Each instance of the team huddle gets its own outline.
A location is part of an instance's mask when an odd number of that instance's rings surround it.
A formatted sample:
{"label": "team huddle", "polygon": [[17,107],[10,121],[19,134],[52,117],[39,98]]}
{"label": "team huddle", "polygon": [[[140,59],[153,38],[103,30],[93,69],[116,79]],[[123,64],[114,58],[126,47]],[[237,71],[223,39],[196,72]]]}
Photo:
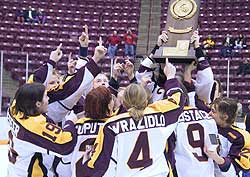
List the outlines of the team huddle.
{"label": "team huddle", "polygon": [[[88,31],[85,25],[85,30],[79,38],[80,46],[80,55],[76,61],[69,54],[68,72],[63,78],[58,75],[54,69],[57,63],[62,57],[61,43],[56,50],[51,52],[49,60],[40,67],[30,76],[29,81],[18,89],[8,111],[9,133],[9,156],[8,177],[40,176],[77,177],[97,177],[101,176],[114,177],[133,177],[222,177],[235,177],[250,170],[250,136],[248,132],[235,126],[235,121],[238,111],[238,102],[233,99],[223,97],[220,82],[214,79],[212,70],[199,44],[199,35],[195,31],[192,37],[197,59],[192,64],[187,64],[183,73],[177,73],[175,66],[167,61],[156,70],[153,55],[168,39],[167,33],[163,32],[158,38],[157,43],[147,58],[142,61],[138,70],[134,74],[134,65],[129,59],[121,63],[115,61],[110,81],[101,71],[98,64],[108,50],[100,44],[96,48],[93,56],[88,59]],[[126,73],[130,81],[129,85],[125,88],[120,87],[118,79],[122,72]],[[196,79],[192,79],[192,73],[196,69]],[[162,74],[158,76],[159,69]]]}

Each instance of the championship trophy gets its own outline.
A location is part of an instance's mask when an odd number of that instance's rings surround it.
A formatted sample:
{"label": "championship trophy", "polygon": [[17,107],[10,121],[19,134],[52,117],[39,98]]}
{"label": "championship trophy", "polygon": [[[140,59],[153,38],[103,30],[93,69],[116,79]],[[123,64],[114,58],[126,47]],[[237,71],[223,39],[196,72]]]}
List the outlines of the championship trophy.
{"label": "championship trophy", "polygon": [[155,60],[160,63],[165,61],[165,58],[168,58],[170,62],[179,63],[188,63],[192,61],[196,58],[194,49],[193,44],[190,43],[190,39],[193,33],[198,27],[198,21],[200,4],[200,0],[170,0],[168,10],[167,21],[165,29],[168,35],[168,42],[157,50],[154,56]]}

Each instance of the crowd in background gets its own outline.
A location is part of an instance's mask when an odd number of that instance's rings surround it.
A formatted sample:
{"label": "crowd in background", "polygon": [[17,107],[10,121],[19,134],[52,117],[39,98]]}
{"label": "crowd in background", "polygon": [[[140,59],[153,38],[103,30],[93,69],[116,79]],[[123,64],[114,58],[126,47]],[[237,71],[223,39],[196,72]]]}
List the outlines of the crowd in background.
{"label": "crowd in background", "polygon": [[17,9],[16,15],[15,13],[16,19],[17,21],[21,23],[27,22],[30,23],[35,23],[44,24],[46,22],[46,18],[45,14],[42,10],[41,8],[35,9],[30,6],[28,7],[30,8],[23,10],[24,9],[18,10]]}

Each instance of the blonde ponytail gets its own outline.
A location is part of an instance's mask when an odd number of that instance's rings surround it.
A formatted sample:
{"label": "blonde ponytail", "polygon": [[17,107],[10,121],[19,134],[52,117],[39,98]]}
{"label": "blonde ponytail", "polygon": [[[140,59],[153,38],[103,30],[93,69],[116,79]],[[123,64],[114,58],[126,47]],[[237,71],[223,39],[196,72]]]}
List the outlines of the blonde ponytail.
{"label": "blonde ponytail", "polygon": [[143,118],[144,114],[144,110],[147,106],[147,94],[144,88],[141,86],[137,84],[130,84],[125,90],[123,98],[123,103],[124,105],[127,109],[129,114],[137,121]]}

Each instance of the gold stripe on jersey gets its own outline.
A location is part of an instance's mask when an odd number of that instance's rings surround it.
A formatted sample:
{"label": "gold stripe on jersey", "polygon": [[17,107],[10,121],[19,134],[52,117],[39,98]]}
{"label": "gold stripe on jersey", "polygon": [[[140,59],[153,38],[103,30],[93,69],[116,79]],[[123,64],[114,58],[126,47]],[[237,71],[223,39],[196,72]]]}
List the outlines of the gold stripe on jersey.
{"label": "gold stripe on jersey", "polygon": [[[46,117],[42,115],[35,116],[31,116],[25,119],[22,119],[23,115],[23,113],[19,112],[15,115],[14,112],[15,106],[14,108],[15,102],[14,100],[10,109],[10,113],[15,120],[25,129],[35,134],[53,142],[59,144],[64,144],[69,142],[72,141],[72,137],[71,132],[63,132],[61,128],[58,126],[54,124],[46,122]],[[53,140],[47,136],[43,135],[45,134],[50,135],[50,136],[55,138],[55,140]]]}
{"label": "gold stripe on jersey", "polygon": [[180,92],[176,92],[178,93],[174,93],[171,97],[167,97],[169,98],[163,100],[157,101],[154,103],[150,105],[146,108],[144,112],[145,114],[149,113],[153,113],[162,112],[162,113],[174,110],[175,109],[179,108],[180,101],[181,97],[181,93]]}
{"label": "gold stripe on jersey", "polygon": [[[157,101],[155,103],[148,105],[144,111],[144,114],[148,114],[161,113],[159,112],[163,113],[166,112],[179,108],[179,105],[175,104],[174,102],[170,101],[167,99],[163,100]],[[129,113],[123,113],[110,118],[109,119],[106,123],[107,123],[118,120],[122,118],[130,117]],[[181,93],[177,93],[176,92],[175,97],[179,96],[180,98]],[[180,103],[180,99],[179,101],[178,98],[176,102]]]}
{"label": "gold stripe on jersey", "polygon": [[244,147],[247,146],[249,147],[250,145],[250,136],[249,132],[246,131],[242,129],[235,126],[232,126],[232,130],[233,129],[237,131],[244,137],[244,141],[245,143]]}
{"label": "gold stripe on jersey", "polygon": [[189,106],[184,106],[183,110],[187,110],[196,109],[196,108]]}
{"label": "gold stripe on jersey", "polygon": [[176,104],[179,105],[180,103],[181,98],[181,94],[182,93],[178,92],[176,93],[175,93],[172,95],[168,97],[168,100],[171,98],[175,100]]}
{"label": "gold stripe on jersey", "polygon": [[0,140],[0,145],[5,145],[9,144],[9,140]]}
{"label": "gold stripe on jersey", "polygon": [[167,162],[169,170],[169,174],[168,177],[174,177],[172,168],[170,163],[168,159]]}
{"label": "gold stripe on jersey", "polygon": [[234,126],[232,126],[232,129],[236,130],[238,132],[243,136],[244,140],[244,145],[239,154],[239,161],[236,157],[235,159],[235,162],[239,165],[245,170],[250,170],[250,136],[249,132],[246,131]]}
{"label": "gold stripe on jersey", "polygon": [[106,122],[107,123],[118,120],[122,118],[130,117],[129,113],[121,113],[123,114],[119,114],[113,117],[109,118]]}
{"label": "gold stripe on jersey", "polygon": [[100,127],[98,134],[98,135],[94,144],[94,146],[97,145],[94,153],[87,165],[89,166],[87,167],[94,168],[94,164],[97,159],[99,156],[103,148],[103,142],[104,138],[103,127]]}
{"label": "gold stripe on jersey", "polygon": [[231,132],[228,132],[228,134],[231,138],[236,139],[238,137]]}
{"label": "gold stripe on jersey", "polygon": [[117,115],[120,109],[119,108],[117,109],[114,111],[113,110],[112,116],[113,116]]}
{"label": "gold stripe on jersey", "polygon": [[36,159],[33,165],[32,172],[31,176],[34,177],[40,177],[44,176],[44,174],[40,166],[39,165],[39,161],[40,160]]}
{"label": "gold stripe on jersey", "polygon": [[30,84],[34,82],[34,74],[31,74],[28,79],[27,82],[29,84]]}
{"label": "gold stripe on jersey", "polygon": [[166,153],[168,153],[169,148],[168,143],[167,141],[165,148]]}

